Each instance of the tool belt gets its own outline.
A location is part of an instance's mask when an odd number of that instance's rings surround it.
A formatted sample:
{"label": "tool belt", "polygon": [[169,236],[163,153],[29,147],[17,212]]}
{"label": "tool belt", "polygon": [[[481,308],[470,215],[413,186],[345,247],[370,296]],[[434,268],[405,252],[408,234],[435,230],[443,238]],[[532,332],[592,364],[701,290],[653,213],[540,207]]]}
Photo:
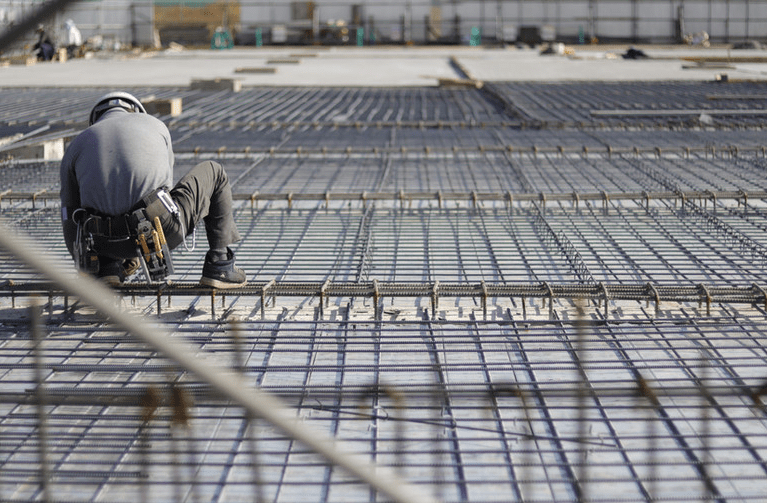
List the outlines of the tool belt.
{"label": "tool belt", "polygon": [[179,215],[178,208],[165,188],[159,188],[144,197],[128,213],[114,216],[103,215],[85,208],[79,208],[72,211],[71,218],[77,226],[77,231],[74,244],[75,260],[79,268],[93,274],[98,273],[98,256],[106,256],[118,259],[139,258],[142,270],[148,282],[160,281],[173,272],[173,266],[170,252],[160,219],[170,212],[177,219]]}

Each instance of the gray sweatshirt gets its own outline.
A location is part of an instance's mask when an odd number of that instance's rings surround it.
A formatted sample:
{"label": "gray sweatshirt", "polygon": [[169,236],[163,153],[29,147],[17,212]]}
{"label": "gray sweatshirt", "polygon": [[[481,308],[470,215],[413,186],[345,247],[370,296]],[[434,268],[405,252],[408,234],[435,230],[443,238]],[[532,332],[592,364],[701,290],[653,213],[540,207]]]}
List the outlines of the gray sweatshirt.
{"label": "gray sweatshirt", "polygon": [[67,149],[61,163],[60,171],[61,185],[60,195],[65,239],[71,253],[74,236],[74,227],[67,212],[75,208],[88,208],[106,215],[117,215],[125,213],[149,192],[163,186],[172,187],[174,158],[169,130],[163,122],[152,116],[141,113],[131,113],[119,108],[113,108],[104,113],[98,121],[75,138]]}

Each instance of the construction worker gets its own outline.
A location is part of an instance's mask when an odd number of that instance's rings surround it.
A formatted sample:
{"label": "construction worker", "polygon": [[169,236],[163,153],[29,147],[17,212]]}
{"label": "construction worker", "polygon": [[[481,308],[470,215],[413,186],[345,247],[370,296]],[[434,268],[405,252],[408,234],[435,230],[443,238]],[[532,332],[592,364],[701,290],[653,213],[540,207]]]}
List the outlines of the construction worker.
{"label": "construction worker", "polygon": [[[169,131],[163,122],[148,114],[138,99],[125,92],[112,92],[100,98],[90,112],[90,126],[76,137],[68,147],[60,165],[62,222],[66,244],[79,267],[114,285],[122,282],[142,265],[147,273],[146,262],[157,263],[149,268],[154,280],[167,274],[170,257],[162,252],[163,248],[172,249],[184,242],[200,221],[204,222],[209,248],[206,255],[200,284],[217,288],[239,287],[246,284],[245,272],[235,265],[234,254],[229,245],[241,239],[233,221],[231,189],[226,172],[219,163],[208,161],[199,163],[172,188],[174,157]],[[158,239],[148,245],[142,236]]]}
{"label": "construction worker", "polygon": [[52,61],[55,51],[55,44],[52,38],[46,31],[43,25],[38,25],[36,32],[38,39],[33,48],[36,52],[37,59],[40,61]]}
{"label": "construction worker", "polygon": [[70,58],[74,58],[79,56],[82,49],[83,42],[82,35],[72,19],[67,19],[64,23],[64,30],[66,34],[66,42],[67,56]]}

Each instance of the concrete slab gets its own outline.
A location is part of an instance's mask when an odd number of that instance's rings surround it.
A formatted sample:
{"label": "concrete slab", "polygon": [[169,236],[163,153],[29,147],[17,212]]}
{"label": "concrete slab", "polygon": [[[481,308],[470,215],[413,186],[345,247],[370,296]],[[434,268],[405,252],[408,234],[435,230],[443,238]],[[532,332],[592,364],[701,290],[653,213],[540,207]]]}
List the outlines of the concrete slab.
{"label": "concrete slab", "polygon": [[442,51],[371,49],[358,49],[354,48],[320,51],[300,59],[301,64],[279,65],[279,72],[244,74],[236,71],[241,68],[267,66],[268,61],[280,59],[294,52],[295,48],[259,50],[238,48],[225,51],[201,50],[155,52],[138,57],[105,54],[88,60],[84,59],[74,60],[62,65],[42,64],[27,68],[7,67],[0,74],[0,86],[70,86],[74,87],[93,86],[188,86],[191,80],[237,78],[242,80],[242,86],[436,86],[438,78],[455,78],[456,74],[448,62],[449,53]]}
{"label": "concrete slab", "polygon": [[[90,59],[71,60],[63,63],[0,67],[0,87],[60,86],[75,87],[188,86],[191,80],[239,78],[244,86],[311,86],[372,87],[437,86],[440,80],[464,77],[453,62],[457,62],[475,78],[487,81],[645,81],[668,80],[691,81],[714,80],[717,74],[726,72],[731,80],[767,80],[767,55],[765,50],[730,51],[726,48],[641,47],[650,58],[645,60],[624,60],[620,55],[626,51],[627,46],[575,46],[569,55],[541,55],[538,49],[452,47],[348,47],[304,49],[302,55],[296,54],[296,48],[236,48],[229,50],[170,50],[138,54],[100,53]],[[276,73],[241,73],[240,68],[269,66],[267,62],[287,58],[300,60],[300,64],[280,65]],[[702,57],[727,60],[729,68],[695,67],[695,63],[684,59]]]}
{"label": "concrete slab", "polygon": [[[716,75],[723,72],[728,73],[730,79],[755,80],[767,80],[767,64],[750,62],[757,58],[767,58],[767,51],[729,51],[723,48],[699,49],[682,46],[675,48],[642,48],[649,59],[623,59],[621,55],[626,52],[627,47],[612,47],[586,46],[573,48],[574,55],[541,55],[539,50],[529,49],[462,51],[457,56],[462,66],[477,79],[488,81],[693,81],[714,80]],[[731,59],[728,69],[702,67],[688,70],[683,66],[696,66],[689,59],[702,57]],[[739,63],[737,59],[744,59],[748,56],[748,63]]]}

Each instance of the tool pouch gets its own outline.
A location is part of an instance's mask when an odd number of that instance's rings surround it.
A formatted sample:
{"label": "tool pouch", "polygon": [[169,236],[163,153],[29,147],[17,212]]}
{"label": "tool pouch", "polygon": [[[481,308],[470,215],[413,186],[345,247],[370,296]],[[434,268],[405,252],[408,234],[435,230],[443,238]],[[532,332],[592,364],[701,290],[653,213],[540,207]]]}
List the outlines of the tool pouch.
{"label": "tool pouch", "polygon": [[165,189],[160,189],[151,193],[142,200],[144,207],[134,210],[128,218],[135,230],[135,239],[137,254],[139,258],[142,270],[148,282],[154,282],[161,281],[167,276],[173,273],[173,267],[171,255],[161,223],[160,216],[168,212],[177,217],[179,212],[177,207]]}
{"label": "tool pouch", "polygon": [[146,218],[141,219],[138,225],[136,242],[137,246],[137,252],[141,266],[145,276],[149,282],[161,281],[167,276],[173,273],[173,265],[170,251],[167,245],[160,221],[159,217],[155,217],[154,222],[150,223]]}
{"label": "tool pouch", "polygon": [[77,211],[71,216],[77,227],[73,249],[75,261],[77,265],[78,269],[93,275],[97,274],[99,270],[99,260],[98,255],[95,250],[93,233],[90,228],[90,219],[86,211]]}
{"label": "tool pouch", "polygon": [[74,257],[78,268],[96,276],[99,271],[99,255],[117,259],[126,259],[138,256],[144,274],[148,282],[159,282],[174,271],[169,247],[161,222],[169,214],[178,220],[179,209],[164,187],[148,193],[129,213],[115,216],[106,216],[85,208],[75,209],[71,217],[77,228],[73,247]]}

